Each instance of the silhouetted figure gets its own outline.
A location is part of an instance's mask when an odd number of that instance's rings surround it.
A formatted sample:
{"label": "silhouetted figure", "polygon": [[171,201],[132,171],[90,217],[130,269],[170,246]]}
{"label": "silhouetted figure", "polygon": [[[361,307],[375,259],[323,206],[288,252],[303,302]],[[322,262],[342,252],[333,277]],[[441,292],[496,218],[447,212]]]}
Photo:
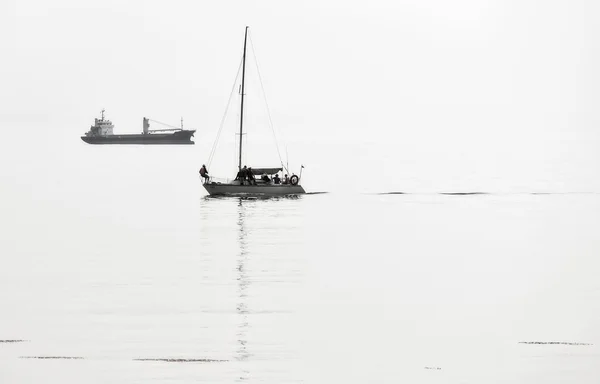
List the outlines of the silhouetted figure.
{"label": "silhouetted figure", "polygon": [[278,174],[276,174],[273,179],[274,183],[275,184],[279,184],[281,183],[281,179],[280,179]]}
{"label": "silhouetted figure", "polygon": [[247,169],[245,165],[243,168],[239,170],[236,176],[235,180],[239,180],[240,181],[240,185],[244,185],[247,175]]}
{"label": "silhouetted figure", "polygon": [[289,178],[287,174],[284,175],[283,184],[289,184]]}
{"label": "silhouetted figure", "polygon": [[270,183],[270,181],[271,181],[269,177],[265,172],[261,177],[262,181],[264,181],[266,183]]}
{"label": "silhouetted figure", "polygon": [[204,178],[204,182],[206,183],[209,179],[209,174],[207,169],[204,163],[200,169],[199,173],[202,178]]}
{"label": "silhouetted figure", "polygon": [[247,174],[246,175],[248,180],[251,185],[256,185],[255,177],[252,171],[252,169],[250,166],[247,170]]}

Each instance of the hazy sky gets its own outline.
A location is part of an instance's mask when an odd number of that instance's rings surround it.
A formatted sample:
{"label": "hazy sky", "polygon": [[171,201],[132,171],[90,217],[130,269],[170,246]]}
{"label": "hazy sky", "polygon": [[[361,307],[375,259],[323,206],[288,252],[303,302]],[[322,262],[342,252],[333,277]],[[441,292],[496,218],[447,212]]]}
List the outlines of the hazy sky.
{"label": "hazy sky", "polygon": [[[599,190],[599,118],[596,110],[600,100],[598,3],[590,1],[419,1],[225,1],[221,2],[177,1],[4,1],[0,3],[0,44],[3,53],[0,75],[0,120],[3,130],[1,168],[5,174],[15,170],[14,161],[51,161],[57,152],[71,161],[89,150],[79,139],[104,107],[117,132],[140,132],[142,116],[176,124],[183,115],[187,127],[198,129],[195,146],[187,151],[183,162],[193,170],[208,158],[239,63],[245,26],[249,24],[275,125],[287,144],[292,165],[306,164],[314,184],[331,185],[331,176],[349,172],[399,180],[385,186],[402,190],[407,180],[423,179],[410,186],[423,189],[467,188]],[[272,147],[261,148],[249,122],[249,163],[259,153],[271,153]],[[249,87],[249,118],[263,109],[261,98],[252,99]],[[236,115],[234,110],[223,142],[234,139]],[[435,179],[440,173],[454,182],[437,185]],[[227,161],[233,165],[234,156],[224,143]],[[476,182],[485,174],[486,182]]]}
{"label": "hazy sky", "polygon": [[[76,356],[62,336],[102,358],[84,367],[100,366],[138,349],[151,358],[150,345],[157,345],[157,357],[169,352],[154,340],[169,340],[178,357],[186,346],[212,353],[228,346],[204,344],[194,313],[211,318],[212,305],[241,285],[241,273],[258,286],[250,310],[265,308],[265,328],[249,326],[274,338],[284,334],[307,351],[298,368],[321,365],[332,378],[361,356],[357,369],[341,372],[358,381],[373,367],[396,370],[399,357],[450,356],[457,365],[444,365],[441,374],[503,378],[513,373],[504,368],[523,361],[529,373],[546,372],[569,375],[589,362],[588,372],[597,372],[593,354],[565,357],[552,348],[552,359],[530,358],[538,349],[512,356],[520,340],[562,340],[597,344],[597,234],[600,206],[597,196],[505,196],[505,192],[600,192],[600,0],[432,0],[168,1],[0,0],[0,257],[7,322],[25,333],[2,333],[0,337],[31,340],[23,351],[38,346],[58,356]],[[332,191],[300,199],[260,202],[206,201],[197,169],[207,161],[239,66],[245,26],[249,25],[273,119],[296,173],[304,163],[302,183],[307,192]],[[183,115],[186,127],[197,129],[194,146],[93,146],[80,141],[103,107],[118,133],[141,133],[143,116],[177,125]],[[249,67],[246,165],[275,167],[279,163],[269,133],[253,67]],[[233,104],[210,175],[234,177],[238,109]],[[480,191],[500,194],[456,199],[423,193]],[[281,362],[257,361],[271,376],[291,356],[284,350]],[[408,196],[361,196],[356,192],[412,191]],[[254,344],[255,348],[286,346],[267,337]],[[193,322],[192,346],[182,326]],[[287,325],[274,333],[273,314]],[[272,293],[281,298],[282,308],[267,300]],[[36,362],[23,359],[14,372]],[[240,259],[255,262],[242,272]],[[497,344],[480,347],[491,335]],[[146,306],[142,317],[130,310]],[[379,353],[382,344],[394,353]],[[233,340],[244,340],[226,328]],[[152,370],[135,373],[153,376]]]}

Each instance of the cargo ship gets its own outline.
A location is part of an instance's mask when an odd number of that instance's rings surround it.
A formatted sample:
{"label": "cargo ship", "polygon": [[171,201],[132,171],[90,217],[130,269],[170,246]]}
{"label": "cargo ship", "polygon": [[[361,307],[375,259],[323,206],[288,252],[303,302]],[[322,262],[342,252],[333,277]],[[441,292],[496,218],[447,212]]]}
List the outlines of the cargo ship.
{"label": "cargo ship", "polygon": [[[141,134],[114,134],[113,131],[114,126],[110,120],[104,118],[104,113],[104,108],[101,113],[101,118],[95,118],[95,123],[85,135],[80,138],[88,144],[127,144],[150,145],[192,145],[195,143],[191,140],[196,130],[183,130],[183,119],[180,128],[170,126],[166,124],[155,121],[145,117],[143,119],[143,130]],[[166,129],[150,130],[150,121],[170,127]]]}

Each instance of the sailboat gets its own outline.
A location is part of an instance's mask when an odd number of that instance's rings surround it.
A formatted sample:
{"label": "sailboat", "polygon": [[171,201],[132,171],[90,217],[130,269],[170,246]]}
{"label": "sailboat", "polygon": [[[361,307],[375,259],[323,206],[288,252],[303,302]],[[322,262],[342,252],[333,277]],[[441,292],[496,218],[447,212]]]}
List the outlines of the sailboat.
{"label": "sailboat", "polygon": [[240,120],[239,125],[239,155],[237,176],[234,180],[225,182],[218,182],[213,177],[204,176],[204,181],[203,186],[210,195],[223,195],[227,196],[248,195],[265,195],[269,196],[292,195],[304,194],[306,192],[300,184],[301,174],[303,166],[301,167],[300,176],[293,174],[288,178],[289,171],[283,179],[279,177],[279,173],[283,173],[284,168],[283,163],[278,167],[259,167],[255,168],[242,166],[243,135],[245,83],[246,67],[246,57],[248,34],[249,27],[245,27],[244,44],[241,69],[242,73],[241,84]]}

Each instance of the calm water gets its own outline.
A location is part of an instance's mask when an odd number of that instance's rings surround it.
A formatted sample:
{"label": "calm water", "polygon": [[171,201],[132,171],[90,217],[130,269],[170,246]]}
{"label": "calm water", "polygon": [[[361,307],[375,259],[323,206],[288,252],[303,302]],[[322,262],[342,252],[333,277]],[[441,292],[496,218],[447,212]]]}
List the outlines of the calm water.
{"label": "calm water", "polygon": [[397,195],[332,193],[266,200],[204,197],[196,180],[182,182],[185,170],[157,178],[153,170],[131,182],[133,172],[109,167],[89,173],[84,166],[70,165],[69,175],[47,172],[41,176],[44,188],[21,189],[17,182],[9,184],[18,198],[3,202],[5,238],[0,245],[2,265],[0,272],[0,340],[24,340],[0,343],[0,381],[8,383],[131,383],[254,382],[269,383],[320,382],[521,383],[597,383],[600,372],[600,273],[598,227],[600,223],[600,196],[596,194],[531,194],[443,195],[432,193]]}

